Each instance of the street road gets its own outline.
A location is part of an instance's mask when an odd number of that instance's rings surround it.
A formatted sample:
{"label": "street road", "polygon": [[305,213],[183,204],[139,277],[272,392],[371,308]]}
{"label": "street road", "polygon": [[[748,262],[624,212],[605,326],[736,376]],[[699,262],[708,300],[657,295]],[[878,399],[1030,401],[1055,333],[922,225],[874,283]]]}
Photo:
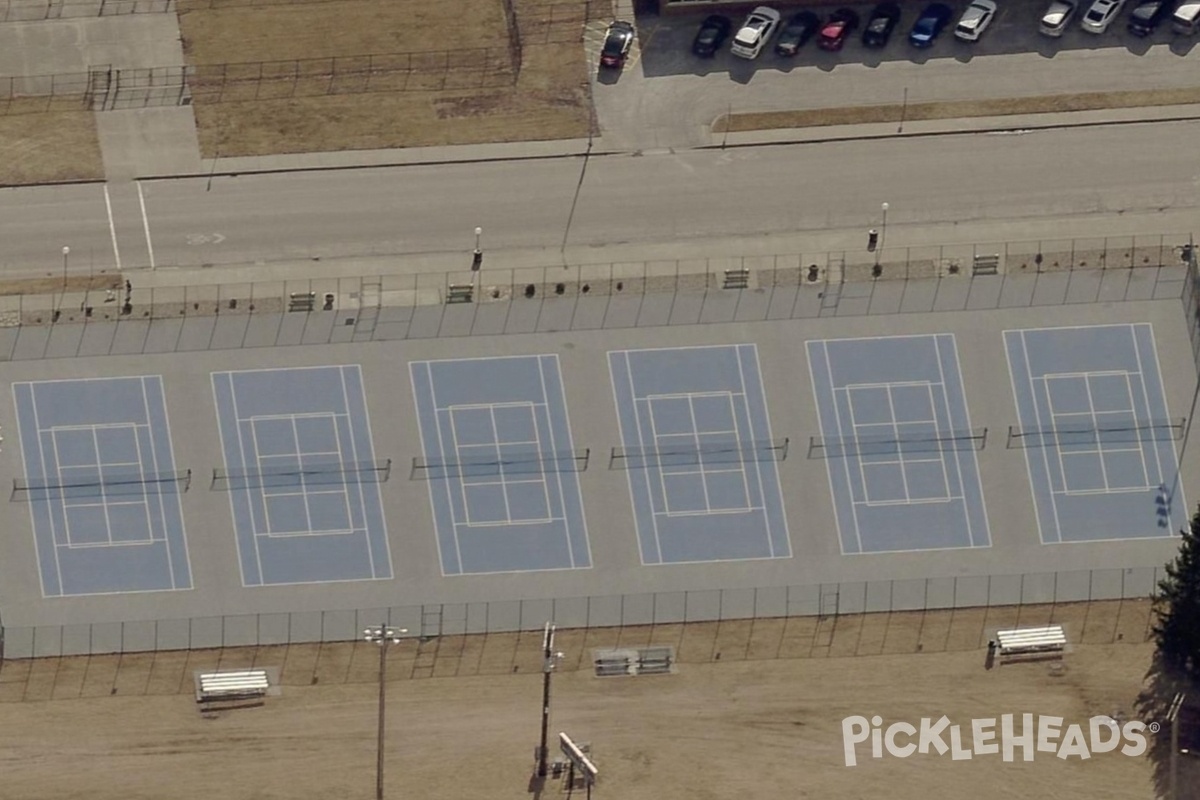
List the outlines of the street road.
{"label": "street road", "polygon": [[[157,267],[248,264],[286,260],[392,254],[465,253],[474,247],[473,228],[483,227],[485,250],[560,248],[566,235],[569,245],[594,247],[831,230],[863,231],[877,223],[881,201],[890,203],[890,223],[917,236],[923,228],[948,223],[1031,225],[1053,221],[1054,236],[1073,236],[1072,219],[1097,214],[1130,219],[1131,229],[1105,228],[1110,235],[1190,231],[1200,195],[1193,123],[1143,123],[1006,135],[963,135],[590,158],[581,187],[582,158],[466,165],[447,165],[213,178],[144,182],[145,220],[136,202],[123,206],[114,225],[121,237],[125,268],[149,265],[130,262],[148,227]],[[0,192],[0,263],[8,274],[55,273],[63,269],[61,247],[71,246],[70,272],[112,268],[115,261],[104,187],[94,186],[7,189]]]}

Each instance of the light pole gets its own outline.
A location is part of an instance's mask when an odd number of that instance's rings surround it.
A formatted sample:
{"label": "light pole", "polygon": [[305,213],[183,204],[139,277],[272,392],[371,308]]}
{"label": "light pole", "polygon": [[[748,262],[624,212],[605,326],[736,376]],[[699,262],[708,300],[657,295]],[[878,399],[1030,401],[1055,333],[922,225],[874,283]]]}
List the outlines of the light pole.
{"label": "light pole", "polygon": [[880,243],[876,257],[876,263],[878,264],[881,257],[881,252],[886,244],[887,218],[887,214],[889,209],[889,205],[886,201],[881,204],[882,218]]}
{"label": "light pole", "polygon": [[375,626],[364,629],[364,640],[378,644],[380,651],[377,756],[376,800],[383,800],[385,716],[386,668],[386,655],[389,644],[398,644],[402,635],[407,633],[407,629],[400,629],[383,626]]}
{"label": "light pole", "polygon": [[537,776],[544,778],[548,772],[548,733],[550,706],[551,675],[563,653],[554,651],[554,636],[556,627],[554,623],[546,622],[543,641],[543,697],[540,742],[538,757]]}
{"label": "light pole", "polygon": [[481,268],[483,255],[481,248],[481,241],[482,228],[477,226],[474,230],[475,238],[475,246],[473,254],[472,270],[477,271]]}
{"label": "light pole", "polygon": [[63,291],[65,295],[68,284],[68,262],[70,251],[70,246],[62,246],[63,266]]}

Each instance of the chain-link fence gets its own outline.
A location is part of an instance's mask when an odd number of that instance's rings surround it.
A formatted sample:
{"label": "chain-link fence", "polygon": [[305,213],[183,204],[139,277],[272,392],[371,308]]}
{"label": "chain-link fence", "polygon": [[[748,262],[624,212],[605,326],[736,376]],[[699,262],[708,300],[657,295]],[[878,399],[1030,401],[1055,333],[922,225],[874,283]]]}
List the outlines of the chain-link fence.
{"label": "chain-link fence", "polygon": [[[1164,236],[908,248],[887,259],[880,278],[871,277],[873,265],[842,252],[471,271],[222,284],[218,285],[120,289],[117,276],[96,275],[92,283],[46,279],[10,282],[8,295],[0,296],[0,361],[99,355],[544,332],[1031,307],[1183,298],[1190,268],[1180,255],[1188,236]],[[982,273],[973,270],[980,256],[996,259]],[[47,338],[42,326],[72,326]],[[1063,253],[1060,259],[1036,261],[1038,254]]]}
{"label": "chain-link fence", "polygon": [[0,0],[0,22],[19,22],[61,19],[76,19],[148,13],[172,13],[176,11],[176,0]]}
{"label": "chain-link fence", "polygon": [[[540,631],[548,620],[565,629],[620,628],[804,617],[830,621],[850,616],[881,613],[899,614],[973,610],[980,622],[969,646],[977,647],[986,640],[986,627],[1066,622],[1068,613],[1060,609],[1073,604],[1120,600],[1141,601],[1153,596],[1163,568],[1140,567],[1123,569],[837,583],[463,603],[448,603],[355,609],[32,627],[8,625],[4,631],[6,658],[264,646],[357,640],[364,626],[382,624],[403,628],[420,638]],[[1110,620],[1089,631],[1082,622],[1063,625],[1071,642],[1144,641],[1148,634],[1148,611],[1119,627]]]}

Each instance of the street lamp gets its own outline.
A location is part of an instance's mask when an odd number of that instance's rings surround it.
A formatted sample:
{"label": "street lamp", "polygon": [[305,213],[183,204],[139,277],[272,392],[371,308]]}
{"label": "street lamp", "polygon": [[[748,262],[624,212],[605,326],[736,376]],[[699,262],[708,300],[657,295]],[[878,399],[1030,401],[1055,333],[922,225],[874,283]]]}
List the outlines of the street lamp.
{"label": "street lamp", "polygon": [[376,800],[383,800],[385,713],[386,671],[386,655],[389,644],[398,644],[402,635],[408,633],[407,629],[377,626],[364,629],[363,634],[366,641],[375,643],[380,647],[377,758]]}
{"label": "street lamp", "polygon": [[473,271],[478,271],[481,267],[483,257],[481,248],[480,239],[482,232],[482,228],[477,226],[474,230],[475,238],[475,250],[474,248],[472,267]]}
{"label": "street lamp", "polygon": [[66,293],[68,282],[68,260],[70,252],[70,246],[62,246],[63,266],[63,292]]}
{"label": "street lamp", "polygon": [[887,214],[889,209],[889,205],[886,201],[881,204],[882,217],[880,243],[876,255],[876,264],[880,264],[881,252],[886,244]]}
{"label": "street lamp", "polygon": [[537,776],[544,778],[548,772],[548,732],[550,709],[551,676],[558,663],[565,655],[561,652],[554,651],[554,639],[556,628],[555,623],[547,622],[544,630],[543,645],[543,694],[540,745],[538,751]]}

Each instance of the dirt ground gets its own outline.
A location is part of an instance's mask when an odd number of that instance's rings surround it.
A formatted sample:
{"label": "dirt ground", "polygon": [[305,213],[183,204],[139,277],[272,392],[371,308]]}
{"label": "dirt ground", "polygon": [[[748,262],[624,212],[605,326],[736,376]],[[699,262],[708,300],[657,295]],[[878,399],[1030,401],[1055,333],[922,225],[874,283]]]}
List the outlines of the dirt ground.
{"label": "dirt ground", "polygon": [[82,97],[73,103],[77,109],[43,111],[45,98],[29,98],[28,101],[38,101],[35,108],[21,109],[21,100],[4,103],[5,113],[0,114],[0,186],[63,181],[103,180],[104,172],[94,113],[83,109]]}
{"label": "dirt ground", "polygon": [[[858,766],[845,767],[841,723],[850,714],[879,715],[890,723],[945,715],[969,729],[971,719],[1023,713],[1062,716],[1070,725],[1100,714],[1133,714],[1132,705],[1151,655],[1145,602],[816,618],[771,619],[628,628],[560,631],[555,645],[566,654],[553,685],[551,736],[561,730],[588,744],[602,776],[592,796],[636,800],[727,800],[734,797],[926,800],[930,797],[1150,798],[1151,765],[1146,759],[1101,753],[1086,761],[1038,753],[1032,764],[982,755],[966,762],[933,755],[873,760],[862,746]],[[378,650],[360,643],[6,662],[0,677],[0,761],[7,795],[25,800],[167,800],[206,797],[333,799],[370,796],[374,784]],[[386,777],[388,796],[454,800],[568,797],[563,780],[530,783],[540,718],[540,632],[408,641],[390,650]],[[193,671],[254,666],[280,667],[283,692],[258,707],[201,715],[191,695]],[[996,627],[1050,620],[1061,621],[1073,643],[1059,670],[1046,661],[985,668],[985,636]],[[596,679],[589,668],[593,648],[653,644],[674,645],[679,662],[673,675]]]}
{"label": "dirt ground", "polygon": [[[313,82],[286,78],[226,85],[221,103],[209,85],[196,91],[195,109],[202,155],[213,157],[586,137],[593,126],[586,69],[580,37],[592,0],[565,0],[551,5],[537,0],[517,0],[515,7],[524,33],[519,78],[512,84],[509,42],[501,0],[465,0],[455,3],[425,0],[381,4],[372,0],[333,0],[253,7],[197,8],[181,3],[179,18],[188,64],[209,65],[441,51],[436,57],[424,58],[414,72],[398,72],[387,66],[372,73],[372,86],[421,86],[417,91],[362,92],[343,80],[331,94],[319,94]],[[479,60],[483,69],[443,70],[436,66],[443,53],[446,60]],[[342,60],[340,69],[356,70],[352,61]],[[300,72],[317,68],[311,63],[294,68]],[[249,95],[257,99],[229,101]]]}
{"label": "dirt ground", "polygon": [[894,104],[789,111],[736,113],[720,117],[713,126],[716,132],[738,132],[769,129],[813,127],[839,125],[996,116],[1190,104],[1200,102],[1200,87],[1147,91],[1093,92],[991,100],[918,103],[905,106]]}

